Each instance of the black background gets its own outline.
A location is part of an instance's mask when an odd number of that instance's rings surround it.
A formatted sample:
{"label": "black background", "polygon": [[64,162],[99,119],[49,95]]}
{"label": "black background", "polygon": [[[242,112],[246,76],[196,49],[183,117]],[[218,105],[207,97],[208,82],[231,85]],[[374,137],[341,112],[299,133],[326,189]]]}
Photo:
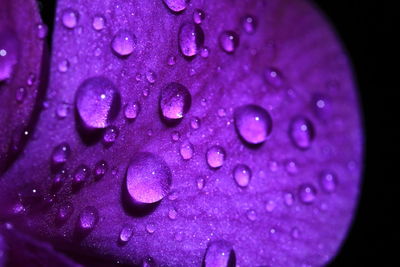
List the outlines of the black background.
{"label": "black background", "polygon": [[[400,89],[399,83],[400,71],[396,50],[400,48],[397,38],[400,33],[399,27],[395,27],[395,23],[399,24],[400,10],[394,6],[397,1],[339,0],[315,0],[317,4],[332,22],[348,51],[353,63],[362,103],[366,140],[366,151],[364,177],[360,202],[355,219],[348,236],[338,255],[329,266],[399,266],[398,260],[395,260],[397,251],[400,247],[399,242],[399,223],[396,214],[400,210],[396,205],[395,200],[400,194],[400,190],[395,183],[396,179],[400,179],[399,171],[395,171],[396,163],[400,165],[400,157],[395,153],[397,149],[397,140],[400,136],[396,126],[400,122],[395,116],[396,107]],[[51,32],[54,19],[55,0],[41,0],[43,17]]]}

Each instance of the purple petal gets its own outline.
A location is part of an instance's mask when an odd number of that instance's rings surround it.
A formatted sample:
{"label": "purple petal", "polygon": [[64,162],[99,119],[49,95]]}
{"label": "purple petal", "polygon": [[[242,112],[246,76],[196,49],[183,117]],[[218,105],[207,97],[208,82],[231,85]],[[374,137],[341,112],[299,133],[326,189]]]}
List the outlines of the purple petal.
{"label": "purple petal", "polygon": [[[4,207],[0,214],[39,236],[80,255],[90,255],[122,263],[139,264],[149,259],[162,266],[223,266],[235,262],[241,266],[304,266],[325,264],[334,256],[345,236],[353,215],[359,189],[362,149],[362,135],[357,97],[347,56],[329,25],[316,9],[306,1],[222,1],[194,1],[179,13],[172,12],[163,1],[143,1],[139,4],[128,1],[78,0],[58,2],[48,102],[50,107],[42,112],[37,129],[37,139],[31,140],[23,155],[0,181],[0,200]],[[204,37],[188,35],[189,54],[182,49],[180,28],[188,23],[200,27]],[[174,92],[166,103],[160,100],[162,90],[170,83],[178,83],[186,88],[191,97]],[[79,102],[81,86],[94,76],[111,82],[97,83],[89,93],[90,101]],[[53,150],[66,142],[70,149],[63,164],[52,164]],[[162,111],[166,107],[180,116],[172,122],[164,120]],[[197,10],[204,12],[204,20],[191,22]],[[127,226],[133,232],[121,243],[121,234]],[[121,31],[129,34],[115,43]],[[246,112],[249,104],[260,107]],[[120,96],[121,102],[112,100],[115,93]],[[114,132],[111,139],[102,135]],[[183,99],[191,99],[191,105],[186,104]],[[99,16],[103,26],[99,27]]]}

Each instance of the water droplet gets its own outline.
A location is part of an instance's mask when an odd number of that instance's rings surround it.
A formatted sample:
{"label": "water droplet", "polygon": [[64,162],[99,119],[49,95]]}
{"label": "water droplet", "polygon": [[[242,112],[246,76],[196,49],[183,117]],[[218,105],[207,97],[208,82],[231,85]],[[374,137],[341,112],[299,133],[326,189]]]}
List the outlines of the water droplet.
{"label": "water droplet", "polygon": [[160,102],[160,109],[164,118],[169,120],[180,119],[189,111],[191,104],[191,95],[186,87],[178,83],[173,82],[168,84],[161,90]]}
{"label": "water droplet", "polygon": [[336,190],[337,184],[337,177],[334,173],[327,171],[321,173],[319,178],[320,186],[325,192],[330,193],[334,192]]}
{"label": "water droplet", "polygon": [[215,241],[211,241],[208,246],[205,256],[204,261],[204,267],[226,267],[235,266],[236,260],[235,253],[232,246],[229,242],[222,240],[217,240]]}
{"label": "water droplet", "polygon": [[99,218],[98,212],[96,208],[91,206],[87,206],[89,207],[85,207],[79,215],[78,224],[79,230],[86,233],[92,231],[98,222]]}
{"label": "water droplet", "polygon": [[155,225],[151,223],[146,225],[146,230],[149,234],[153,234],[155,231]]}
{"label": "water droplet", "polygon": [[178,197],[178,193],[175,191],[174,191],[170,193],[168,197],[169,200],[173,201],[177,199]]}
{"label": "water droplet", "polygon": [[219,108],[217,112],[219,117],[225,117],[226,115],[226,110],[223,108]]}
{"label": "water droplet", "polygon": [[312,107],[315,115],[320,118],[326,118],[329,113],[329,103],[326,97],[325,97],[321,95],[315,95],[312,100]]}
{"label": "water droplet", "polygon": [[182,143],[180,147],[180,153],[181,157],[185,160],[188,160],[192,158],[193,156],[193,145],[188,141],[186,141]]}
{"label": "water droplet", "polygon": [[107,171],[108,169],[108,165],[104,160],[100,160],[100,161],[96,163],[94,170],[94,174],[97,180],[103,177]]}
{"label": "water droplet", "polygon": [[196,180],[196,184],[198,189],[201,190],[204,188],[205,184],[205,179],[202,177],[198,177]]}
{"label": "water droplet", "polygon": [[128,242],[131,238],[133,234],[133,230],[132,227],[128,226],[126,226],[122,228],[119,235],[119,241],[124,244]]}
{"label": "water droplet", "polygon": [[61,103],[57,105],[56,110],[56,115],[59,119],[63,119],[68,115],[70,108],[70,106],[66,103]]}
{"label": "water droplet", "polygon": [[250,33],[248,34],[254,33],[257,27],[257,23],[256,18],[250,15],[246,15],[242,20],[242,25],[245,32]]}
{"label": "water droplet", "polygon": [[129,195],[134,204],[151,204],[162,200],[166,196],[168,195],[171,183],[172,174],[170,169],[163,159],[151,153],[145,152],[141,152],[136,155],[129,164],[126,177],[126,188]]}
{"label": "water droplet", "polygon": [[73,206],[71,203],[67,202],[67,203],[60,204],[62,205],[58,208],[57,216],[56,217],[56,221],[60,223],[64,223],[65,222],[70,218],[72,214],[74,209],[73,210]]}
{"label": "water droplet", "polygon": [[68,71],[70,64],[68,60],[66,59],[62,60],[61,60],[58,65],[58,68],[59,72],[64,73]]}
{"label": "water droplet", "polygon": [[147,81],[151,84],[155,83],[156,79],[156,73],[154,71],[150,70],[146,72],[146,77]]}
{"label": "water droplet", "polygon": [[14,33],[10,31],[6,30],[1,32],[0,33],[0,82],[7,80],[11,78],[14,71],[15,65],[17,64],[18,56],[18,41]]}
{"label": "water droplet", "polygon": [[246,214],[247,218],[251,221],[255,221],[257,219],[257,215],[255,211],[251,209],[252,210],[248,210]]}
{"label": "water droplet", "polygon": [[55,191],[59,190],[64,182],[65,182],[67,175],[66,171],[65,170],[61,170],[55,174],[52,181],[53,181],[52,186],[52,190]]}
{"label": "water droplet", "polygon": [[80,185],[85,182],[85,181],[89,176],[89,168],[85,165],[79,165],[75,170],[73,177],[73,183],[76,185]]}
{"label": "water droplet", "polygon": [[309,204],[313,203],[316,197],[317,192],[314,186],[310,184],[303,184],[299,186],[298,192],[300,201],[305,204]]}
{"label": "water droplet", "polygon": [[136,119],[140,111],[140,104],[136,102],[131,102],[127,104],[126,104],[124,108],[124,115],[127,120],[132,120]]}
{"label": "water droplet", "polygon": [[176,64],[176,57],[175,56],[171,56],[169,57],[167,62],[169,66],[172,66]]}
{"label": "water droplet", "polygon": [[272,212],[275,208],[276,206],[276,202],[272,200],[269,200],[266,204],[266,205],[265,207],[268,212]]}
{"label": "water droplet", "polygon": [[289,129],[291,139],[295,145],[297,147],[304,150],[309,148],[311,145],[313,141],[315,136],[313,124],[312,125],[311,121],[306,118],[301,117],[297,117],[299,118],[296,118],[292,121],[290,127],[290,131]]}
{"label": "water droplet", "polygon": [[46,25],[42,24],[38,24],[37,27],[37,37],[40,39],[44,39],[47,35],[48,31],[48,27]]}
{"label": "water droplet", "polygon": [[177,216],[177,212],[175,208],[171,208],[168,213],[168,216],[171,220],[175,220]]}
{"label": "water droplet", "polygon": [[187,5],[189,1],[190,0],[163,0],[163,1],[165,4],[171,11],[176,12],[180,12],[186,9]]}
{"label": "water droplet", "polygon": [[263,108],[259,106],[255,105],[245,105],[235,109],[234,114],[235,125],[238,132],[241,137],[247,142],[251,144],[259,144],[263,143],[267,139],[271,132],[272,128],[272,121],[271,117],[267,111]]}
{"label": "water droplet", "polygon": [[235,32],[231,31],[225,31],[221,33],[219,37],[219,42],[221,49],[227,53],[232,53],[235,51],[239,44],[239,37]]}
{"label": "water droplet", "polygon": [[199,24],[203,23],[202,22],[205,18],[205,12],[203,10],[199,9],[195,9],[195,11],[193,13],[193,19],[194,23]]}
{"label": "water droplet", "polygon": [[284,201],[287,206],[292,206],[294,202],[294,197],[292,193],[288,192],[286,193],[284,193]]}
{"label": "water droplet", "polygon": [[28,76],[27,83],[28,86],[32,86],[36,80],[36,75],[32,73],[31,72]]}
{"label": "water droplet", "polygon": [[226,153],[224,149],[220,146],[217,145],[210,148],[209,148],[206,154],[207,161],[208,165],[212,168],[220,168],[224,163],[226,157]]}
{"label": "water droplet", "polygon": [[102,31],[100,30],[104,29],[106,22],[104,17],[99,15],[98,15],[94,17],[93,20],[92,24],[93,28],[97,31]]}
{"label": "water droplet", "polygon": [[70,148],[69,144],[64,142],[55,147],[52,152],[51,158],[54,165],[59,165],[64,164],[67,160],[70,154]]}
{"label": "water droplet", "polygon": [[196,117],[193,117],[190,122],[191,128],[197,130],[195,129],[199,129],[200,128],[201,122],[200,118]]}
{"label": "water droplet", "polygon": [[119,30],[115,35],[111,43],[111,47],[114,52],[118,55],[124,57],[128,56],[133,52],[135,43],[136,43],[136,36],[125,30]]}
{"label": "water droplet", "polygon": [[149,94],[149,88],[147,87],[143,89],[142,93],[144,97],[147,97]]}
{"label": "water droplet", "polygon": [[72,29],[76,27],[78,23],[79,17],[78,13],[74,10],[70,9],[67,9],[62,12],[62,22],[65,27],[69,29]]}
{"label": "water droplet", "polygon": [[283,79],[282,75],[279,70],[275,69],[277,68],[267,67],[264,71],[264,77],[267,83],[272,86],[277,87],[281,87],[283,84]]}
{"label": "water droplet", "polygon": [[294,239],[298,239],[300,235],[300,232],[298,228],[297,227],[293,227],[291,231],[291,237]]}
{"label": "water droplet", "polygon": [[86,80],[80,85],[76,93],[75,102],[78,114],[85,126],[89,128],[99,129],[106,128],[110,122],[115,118],[119,111],[120,97],[115,86],[111,81],[104,77],[94,77]]}
{"label": "water droplet", "polygon": [[103,137],[103,141],[106,145],[110,145],[114,143],[118,137],[119,133],[118,129],[117,128],[113,126],[110,126],[105,129]]}
{"label": "water droplet", "polygon": [[208,58],[210,50],[208,50],[210,49],[206,47],[202,47],[200,51],[200,56],[203,58]]}
{"label": "water droplet", "polygon": [[298,167],[295,161],[291,160],[290,160],[286,162],[285,168],[288,174],[289,174],[293,175],[298,173]]}
{"label": "water droplet", "polygon": [[192,23],[185,23],[180,27],[179,34],[179,46],[181,51],[184,56],[190,57],[194,56],[198,53],[204,42],[204,33],[200,26],[196,24]]}
{"label": "water droplet", "polygon": [[243,164],[239,164],[235,166],[233,172],[233,176],[238,186],[242,187],[246,187],[249,185],[252,175],[250,168],[246,165]]}
{"label": "water droplet", "polygon": [[26,89],[23,87],[21,87],[17,89],[16,94],[16,100],[18,103],[22,103],[23,102],[25,98],[27,93],[26,94]]}

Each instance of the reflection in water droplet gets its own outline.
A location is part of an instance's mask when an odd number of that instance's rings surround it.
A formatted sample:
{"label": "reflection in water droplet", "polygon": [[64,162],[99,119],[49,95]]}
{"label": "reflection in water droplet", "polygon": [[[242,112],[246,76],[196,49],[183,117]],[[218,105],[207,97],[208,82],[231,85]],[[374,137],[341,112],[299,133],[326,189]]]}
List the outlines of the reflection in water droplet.
{"label": "reflection in water droplet", "polygon": [[229,242],[222,240],[217,240],[215,241],[211,241],[208,245],[207,252],[206,250],[204,261],[204,267],[228,267],[235,266],[236,264],[236,258],[235,253],[232,246]]}
{"label": "reflection in water droplet", "polygon": [[53,149],[51,157],[52,161],[53,164],[56,165],[64,164],[67,160],[70,154],[70,147],[67,142],[66,144],[65,142],[60,144]]}
{"label": "reflection in water droplet", "polygon": [[99,219],[99,217],[98,212],[96,208],[91,206],[87,206],[89,207],[85,207],[79,215],[78,224],[79,230],[83,232],[89,232],[93,230],[97,223]]}
{"label": "reflection in water droplet", "polygon": [[226,157],[226,153],[224,149],[220,146],[215,145],[217,146],[212,146],[212,147],[208,149],[206,156],[208,165],[212,168],[218,168],[222,166],[224,162]]}
{"label": "reflection in water droplet", "polygon": [[118,55],[122,57],[128,56],[133,52],[135,43],[136,43],[136,36],[125,30],[119,30],[115,35],[111,43],[111,47],[114,52]]}
{"label": "reflection in water droplet", "polygon": [[171,11],[176,12],[180,12],[186,9],[187,5],[189,1],[190,0],[163,0],[163,1],[165,4]]}
{"label": "reflection in water droplet", "polygon": [[234,114],[235,125],[238,132],[241,137],[247,142],[251,144],[261,144],[267,139],[270,134],[272,130],[272,120],[268,112],[263,108],[259,106],[255,105],[245,105],[235,109]]}
{"label": "reflection in water droplet", "polygon": [[114,119],[119,111],[120,99],[119,93],[113,83],[108,79],[104,77],[94,77],[85,80],[79,87],[76,93],[75,102],[77,112],[81,120],[88,129],[101,129],[107,127],[110,121]]}
{"label": "reflection in water droplet", "polygon": [[289,131],[291,139],[297,148],[302,149],[308,149],[311,145],[314,139],[315,135],[315,133],[313,125],[310,120],[306,118],[300,117],[294,119],[291,123]]}
{"label": "reflection in water droplet", "polygon": [[164,118],[172,120],[177,119],[181,119],[187,113],[190,108],[191,104],[191,95],[186,87],[178,83],[173,82],[166,85],[161,91],[160,100],[159,105],[160,103],[160,109]]}
{"label": "reflection in water droplet", "polygon": [[192,23],[185,23],[180,26],[178,41],[179,39],[179,46],[181,51],[184,56],[190,57],[194,56],[198,53],[204,42],[204,35],[203,31],[199,25]]}
{"label": "reflection in water droplet", "polygon": [[249,185],[251,178],[252,174],[250,169],[247,165],[241,164],[237,164],[239,165],[236,165],[233,171],[233,176],[238,186],[242,187],[246,187]]}
{"label": "reflection in water droplet", "polygon": [[242,19],[242,24],[243,28],[246,32],[251,34],[252,32],[253,34],[257,27],[257,22],[255,18],[256,17],[250,16],[252,15],[248,15],[243,18]]}
{"label": "reflection in water droplet", "polygon": [[320,186],[325,192],[330,193],[334,192],[336,190],[337,184],[337,177],[334,173],[327,171],[325,171],[320,174],[319,180]]}
{"label": "reflection in water droplet", "polygon": [[219,37],[219,42],[221,49],[227,53],[232,53],[235,51],[239,44],[239,37],[235,32],[231,31],[225,31],[221,33]]}
{"label": "reflection in water droplet", "polygon": [[62,22],[65,27],[69,29],[71,29],[75,28],[78,23],[79,16],[77,12],[75,10],[69,9],[67,9],[62,12]]}
{"label": "reflection in water droplet", "polygon": [[205,18],[205,13],[204,11],[200,9],[196,9],[193,13],[193,19],[194,23],[199,24],[203,23],[202,22]]}
{"label": "reflection in water droplet", "polygon": [[182,143],[180,147],[180,153],[181,157],[185,160],[188,160],[192,158],[193,156],[193,145],[188,141],[186,141]]}
{"label": "reflection in water droplet", "polygon": [[136,204],[151,204],[162,200],[166,196],[168,195],[170,188],[172,175],[170,169],[163,159],[151,153],[145,152],[141,152],[134,156],[128,167],[126,177],[126,189],[132,201]]}
{"label": "reflection in water droplet", "polygon": [[303,184],[299,186],[298,192],[300,201],[305,204],[309,204],[313,203],[316,197],[317,192],[314,186],[310,184]]}
{"label": "reflection in water droplet", "polygon": [[135,120],[138,115],[140,111],[140,104],[136,102],[130,102],[124,106],[124,115],[127,120]]}
{"label": "reflection in water droplet", "polygon": [[110,145],[114,143],[118,137],[119,132],[117,128],[113,126],[110,126],[105,129],[103,137],[103,141],[106,145]]}
{"label": "reflection in water droplet", "polygon": [[97,31],[102,31],[100,30],[104,29],[106,21],[105,22],[105,18],[99,15],[98,15],[93,18],[92,27]]}
{"label": "reflection in water droplet", "polygon": [[131,238],[133,234],[133,230],[132,227],[128,226],[126,226],[122,228],[119,235],[119,241],[124,244],[128,242]]}

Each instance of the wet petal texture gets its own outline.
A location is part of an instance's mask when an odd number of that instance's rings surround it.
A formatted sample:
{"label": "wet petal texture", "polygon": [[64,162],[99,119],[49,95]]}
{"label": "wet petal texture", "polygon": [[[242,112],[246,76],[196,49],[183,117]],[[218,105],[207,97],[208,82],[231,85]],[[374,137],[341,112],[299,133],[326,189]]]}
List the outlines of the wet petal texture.
{"label": "wet petal texture", "polygon": [[[242,266],[319,266],[329,261],[335,254],[346,234],[357,200],[362,162],[362,136],[357,96],[348,59],[336,36],[321,14],[307,1],[298,0],[262,1],[192,1],[179,11],[170,10],[170,4],[176,1],[75,0],[58,2],[47,109],[42,112],[36,131],[36,138],[31,139],[24,153],[0,180],[1,217],[13,222],[16,228],[32,232],[65,251],[121,263],[168,266],[225,266],[235,264]],[[84,118],[76,100],[83,83],[93,77],[103,77],[112,83],[112,94],[95,92],[87,101],[90,107]],[[120,47],[130,52],[122,55],[113,51],[112,42],[121,31],[128,31],[136,41]],[[162,91],[170,83],[180,84],[187,89],[172,93],[163,106]],[[120,103],[115,102],[115,116],[107,117],[113,105],[96,103],[113,95],[120,95]],[[62,153],[62,164],[53,164],[53,151],[61,145],[68,148],[68,154]],[[71,27],[64,27],[62,17],[65,10],[76,12]],[[85,131],[78,127],[85,118],[95,122],[96,129]],[[180,32],[183,25],[192,25],[185,37],[188,50],[183,50]],[[201,23],[192,15],[200,9],[203,15]],[[174,123],[165,123],[164,114],[172,114]],[[102,16],[102,27],[93,27],[93,22]],[[226,46],[221,46],[221,33]],[[247,107],[236,117],[235,112]]]}
{"label": "wet petal texture", "polygon": [[4,171],[14,159],[18,152],[22,149],[24,141],[31,132],[32,119],[37,112],[37,99],[41,92],[43,92],[39,86],[41,79],[41,69],[43,57],[44,44],[44,40],[47,30],[46,26],[42,24],[36,1],[10,0],[1,0],[0,21],[0,174]]}

